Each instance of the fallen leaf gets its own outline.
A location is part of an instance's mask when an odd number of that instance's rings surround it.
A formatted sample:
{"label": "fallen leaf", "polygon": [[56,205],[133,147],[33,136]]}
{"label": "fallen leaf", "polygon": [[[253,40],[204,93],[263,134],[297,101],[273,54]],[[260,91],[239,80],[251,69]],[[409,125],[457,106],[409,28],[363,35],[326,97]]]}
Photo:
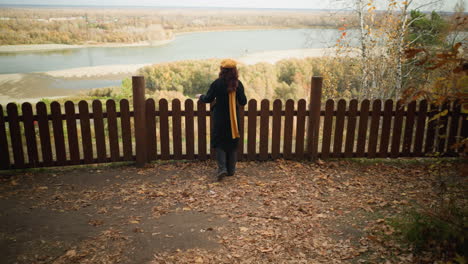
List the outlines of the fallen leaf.
{"label": "fallen leaf", "polygon": [[133,232],[138,233],[143,233],[143,230],[141,228],[137,227],[133,229]]}
{"label": "fallen leaf", "polygon": [[65,255],[67,257],[71,258],[76,256],[77,254],[76,250],[68,250]]}

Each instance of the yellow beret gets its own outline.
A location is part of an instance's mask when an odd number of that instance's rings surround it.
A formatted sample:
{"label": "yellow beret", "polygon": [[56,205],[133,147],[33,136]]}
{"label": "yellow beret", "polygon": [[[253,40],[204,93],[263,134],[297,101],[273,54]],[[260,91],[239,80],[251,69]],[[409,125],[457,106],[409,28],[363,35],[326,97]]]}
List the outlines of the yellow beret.
{"label": "yellow beret", "polygon": [[235,68],[237,64],[237,62],[231,59],[223,59],[225,60],[221,61],[221,67],[224,68]]}

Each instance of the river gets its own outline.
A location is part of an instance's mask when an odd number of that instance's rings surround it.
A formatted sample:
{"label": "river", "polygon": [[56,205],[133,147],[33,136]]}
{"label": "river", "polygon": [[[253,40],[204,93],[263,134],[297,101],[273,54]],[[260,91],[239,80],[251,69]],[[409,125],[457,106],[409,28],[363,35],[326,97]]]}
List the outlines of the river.
{"label": "river", "polygon": [[[0,95],[16,98],[33,95],[26,92],[36,80],[38,86],[48,85],[48,89],[40,88],[50,92],[35,93],[34,97],[60,95],[73,93],[79,90],[116,85],[120,83],[122,76],[109,78],[105,76],[101,78],[92,77],[84,78],[62,78],[45,74],[50,71],[65,70],[84,67],[130,64],[148,64],[193,59],[222,58],[228,57],[237,58],[268,51],[276,51],[332,47],[341,33],[335,29],[275,29],[273,30],[252,30],[234,31],[202,32],[178,34],[172,42],[161,46],[103,47],[88,47],[50,51],[0,53]],[[5,77],[20,74],[21,80]],[[94,74],[99,77],[99,71]]]}

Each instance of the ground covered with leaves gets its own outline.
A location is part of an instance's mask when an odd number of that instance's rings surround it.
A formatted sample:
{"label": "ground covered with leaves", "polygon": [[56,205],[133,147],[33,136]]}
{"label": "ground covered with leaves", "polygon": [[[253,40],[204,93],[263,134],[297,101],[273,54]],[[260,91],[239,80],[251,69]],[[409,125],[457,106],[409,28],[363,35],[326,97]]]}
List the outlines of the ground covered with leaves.
{"label": "ground covered with leaves", "polygon": [[[0,253],[3,263],[279,263],[398,263],[433,262],[430,252],[417,256],[409,246],[398,240],[397,232],[390,223],[397,216],[412,208],[431,205],[436,202],[436,176],[429,172],[430,160],[383,161],[375,162],[349,161],[333,161],[309,163],[281,160],[273,162],[239,162],[237,174],[218,183],[213,180],[214,161],[154,163],[143,169],[137,169],[131,166],[59,169],[2,175],[0,186]],[[456,162],[448,168],[457,176],[466,164]],[[456,184],[462,189],[466,187],[466,180]]]}

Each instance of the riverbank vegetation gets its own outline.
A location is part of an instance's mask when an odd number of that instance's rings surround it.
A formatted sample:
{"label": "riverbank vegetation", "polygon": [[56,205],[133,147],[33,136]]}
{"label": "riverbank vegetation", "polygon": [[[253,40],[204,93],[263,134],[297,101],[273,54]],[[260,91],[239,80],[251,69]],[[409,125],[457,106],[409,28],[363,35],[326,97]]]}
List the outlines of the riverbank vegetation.
{"label": "riverbank vegetation", "polygon": [[141,17],[134,13],[116,10],[111,12],[104,10],[99,11],[89,10],[61,9],[0,9],[0,45],[37,44],[82,44],[105,43],[135,43],[145,41],[155,41],[166,40],[172,38],[172,33],[161,25],[160,19],[156,17],[146,16]]}
{"label": "riverbank vegetation", "polygon": [[[131,43],[136,42],[169,39],[173,33],[199,31],[245,29],[280,28],[307,28],[311,27],[330,28],[338,28],[338,22],[334,19],[330,19],[330,13],[323,11],[304,11],[296,10],[292,11],[276,10],[233,9],[153,8],[104,8],[59,9],[53,8],[1,8],[0,13],[0,45],[35,44],[84,44],[90,42],[104,43],[115,42]],[[351,19],[350,14],[345,13],[340,17]]]}
{"label": "riverbank vegetation", "polygon": [[[307,98],[310,88],[310,74],[323,76],[326,81],[324,96],[328,98],[335,98],[339,97],[348,98],[352,97],[353,87],[357,83],[355,78],[357,70],[353,65],[353,59],[325,58],[308,58],[304,59],[290,59],[282,60],[275,64],[259,63],[252,65],[239,65],[239,71],[240,79],[246,88],[247,97],[259,100],[264,99],[294,99]],[[159,91],[163,90],[176,91],[188,96],[193,96],[199,93],[205,93],[211,82],[217,78],[219,61],[215,60],[207,60],[203,61],[191,61],[161,64],[145,67],[139,70],[139,74],[145,76],[147,86],[150,91]]]}
{"label": "riverbank vegetation", "polygon": [[[290,59],[281,60],[274,64],[266,63],[259,63],[252,65],[241,64],[238,66],[240,79],[246,88],[246,94],[248,98],[257,100],[268,99],[307,99],[310,91],[311,74],[324,77],[324,84],[323,97],[328,98],[341,98],[350,99],[356,96],[356,87],[359,81],[359,69],[354,58],[345,58],[324,57],[320,58]],[[220,59],[209,59],[207,60],[191,60],[157,64],[144,67],[138,70],[137,74],[145,77],[148,96],[156,99],[161,98],[171,99],[176,98],[180,99],[191,98],[200,93],[206,93],[212,81],[218,77]],[[117,98],[127,98],[131,96],[131,78],[125,78],[120,87],[95,89],[89,92],[87,96]]]}

